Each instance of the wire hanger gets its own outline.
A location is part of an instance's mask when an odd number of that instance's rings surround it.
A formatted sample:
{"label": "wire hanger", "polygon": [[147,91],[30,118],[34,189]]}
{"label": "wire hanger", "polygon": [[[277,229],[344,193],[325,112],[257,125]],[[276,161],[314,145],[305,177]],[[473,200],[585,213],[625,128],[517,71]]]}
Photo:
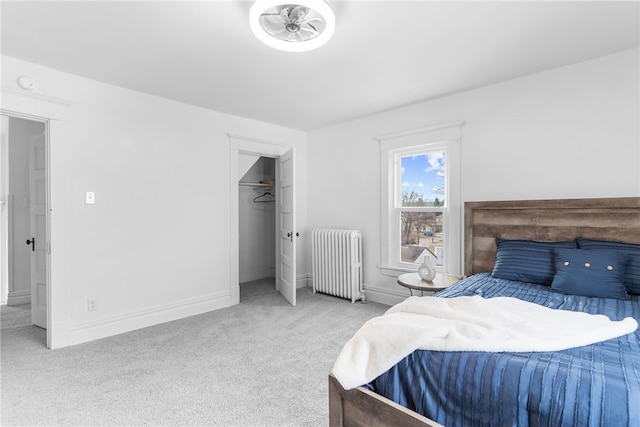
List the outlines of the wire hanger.
{"label": "wire hanger", "polygon": [[[275,196],[269,192],[266,192],[259,196],[253,199],[254,204],[255,203],[265,203],[274,202],[276,201],[272,198],[275,198]],[[260,199],[266,197],[271,197],[271,199],[261,200]]]}

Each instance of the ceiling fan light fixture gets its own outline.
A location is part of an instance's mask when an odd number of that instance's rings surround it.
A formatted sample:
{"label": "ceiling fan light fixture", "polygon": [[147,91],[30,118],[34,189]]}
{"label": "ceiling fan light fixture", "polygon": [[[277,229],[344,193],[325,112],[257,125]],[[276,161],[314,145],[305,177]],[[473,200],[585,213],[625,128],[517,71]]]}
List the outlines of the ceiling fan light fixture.
{"label": "ceiling fan light fixture", "polygon": [[335,16],[330,6],[323,0],[292,0],[292,3],[285,3],[286,0],[256,0],[252,6],[249,13],[250,26],[255,36],[266,45],[279,50],[293,52],[301,52],[315,49],[326,43],[334,33],[335,27]]}

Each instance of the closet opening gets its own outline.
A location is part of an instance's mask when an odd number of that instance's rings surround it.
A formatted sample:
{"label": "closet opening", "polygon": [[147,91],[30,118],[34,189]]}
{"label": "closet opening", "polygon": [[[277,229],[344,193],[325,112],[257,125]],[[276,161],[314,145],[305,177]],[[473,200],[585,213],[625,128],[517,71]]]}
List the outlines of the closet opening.
{"label": "closet opening", "polygon": [[2,329],[34,325],[41,329],[35,334],[42,339],[43,344],[48,345],[49,269],[49,234],[48,147],[48,121],[3,114],[1,115],[0,156],[0,304],[2,319]]}
{"label": "closet opening", "polygon": [[[295,306],[297,282],[296,267],[296,241],[299,234],[296,229],[296,159],[295,148],[236,135],[229,135],[230,147],[229,153],[230,203],[229,252],[230,256],[229,275],[229,298],[231,306],[240,303],[240,284],[262,279],[271,280],[275,275],[275,289],[290,305]],[[274,198],[265,193],[276,194]],[[242,200],[240,195],[242,187]]]}
{"label": "closet opening", "polygon": [[277,222],[276,159],[272,157],[240,154],[240,164],[248,169],[239,181],[238,194],[239,210],[239,273],[240,303],[278,292],[276,284]]}

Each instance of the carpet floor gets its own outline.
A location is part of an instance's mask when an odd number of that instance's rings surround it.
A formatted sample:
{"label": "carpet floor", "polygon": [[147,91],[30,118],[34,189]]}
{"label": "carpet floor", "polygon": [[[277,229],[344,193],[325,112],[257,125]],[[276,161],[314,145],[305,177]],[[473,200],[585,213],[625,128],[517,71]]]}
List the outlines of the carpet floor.
{"label": "carpet floor", "polygon": [[12,306],[2,305],[0,307],[0,325],[1,329],[5,329],[17,327],[21,327],[31,325],[31,304],[23,304],[21,305]]}
{"label": "carpet floor", "polygon": [[130,426],[134,425],[265,426],[328,426],[328,397],[327,376],[342,346],[366,320],[383,313],[389,307],[374,303],[361,304],[321,294],[313,294],[310,288],[298,289],[297,306],[292,308],[276,290],[272,280],[241,284],[241,301],[239,305],[91,342],[55,350],[45,349],[46,331],[31,325],[7,328],[1,331],[1,425],[77,425]]}

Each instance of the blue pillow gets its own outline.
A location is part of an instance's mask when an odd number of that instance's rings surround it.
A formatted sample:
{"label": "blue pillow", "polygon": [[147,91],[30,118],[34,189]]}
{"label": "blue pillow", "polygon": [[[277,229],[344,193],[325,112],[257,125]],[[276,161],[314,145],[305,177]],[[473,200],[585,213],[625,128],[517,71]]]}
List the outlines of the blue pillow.
{"label": "blue pillow", "polygon": [[556,272],[551,286],[552,290],[560,293],[604,298],[627,299],[626,290],[624,284],[624,276],[628,255],[622,252],[607,250],[558,249],[555,252],[555,264]]}
{"label": "blue pillow", "polygon": [[632,294],[636,294],[640,295],[640,244],[633,244],[609,241],[591,240],[590,239],[578,238],[577,241],[579,249],[586,249],[590,250],[595,249],[601,250],[602,249],[612,250],[627,253],[629,257],[626,268],[624,282],[628,292]]}
{"label": "blue pillow", "polygon": [[552,242],[540,242],[528,240],[509,240],[496,238],[496,244],[497,248],[495,265],[492,274],[493,277],[504,279],[537,284],[549,285],[552,283],[555,272],[554,261],[554,250],[558,248],[576,249],[577,245],[575,241]]}

